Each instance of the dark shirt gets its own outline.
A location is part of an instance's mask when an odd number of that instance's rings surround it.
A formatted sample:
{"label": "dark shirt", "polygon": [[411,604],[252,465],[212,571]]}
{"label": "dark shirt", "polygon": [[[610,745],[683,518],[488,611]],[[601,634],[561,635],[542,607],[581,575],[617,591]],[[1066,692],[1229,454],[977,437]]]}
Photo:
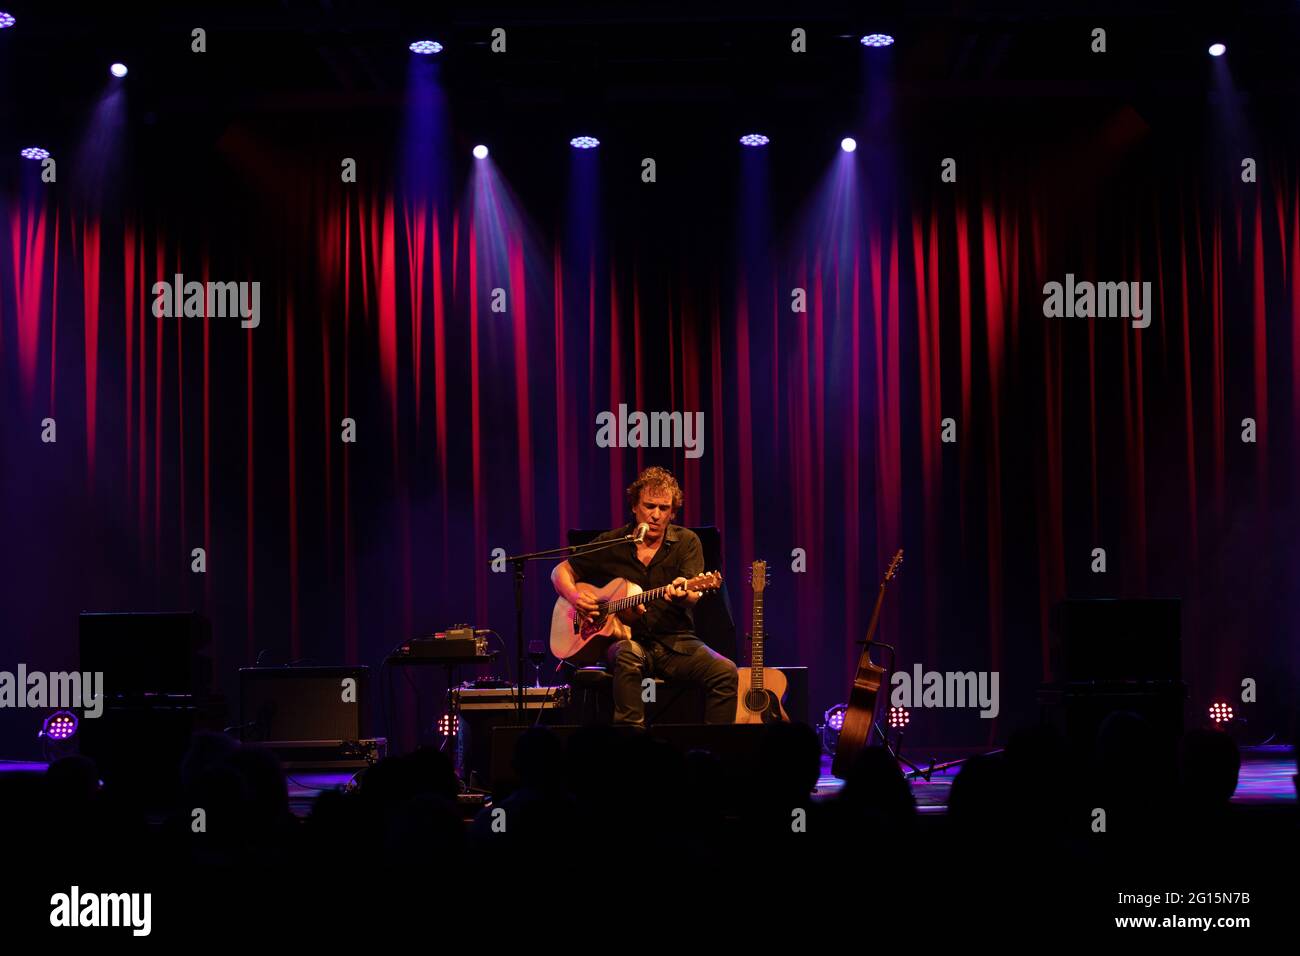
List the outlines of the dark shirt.
{"label": "dark shirt", "polygon": [[[699,537],[688,528],[670,524],[657,551],[647,567],[638,559],[636,543],[628,542],[589,554],[572,556],[568,560],[578,580],[600,588],[616,577],[640,585],[642,590],[650,590],[669,584],[677,577],[691,578],[704,572],[702,548]],[[694,618],[691,608],[671,602],[665,596],[646,605],[648,611],[632,624],[633,637],[640,642],[657,641],[672,649],[682,637],[694,637]],[[592,543],[618,538],[635,532],[635,525],[629,524],[597,536]]]}

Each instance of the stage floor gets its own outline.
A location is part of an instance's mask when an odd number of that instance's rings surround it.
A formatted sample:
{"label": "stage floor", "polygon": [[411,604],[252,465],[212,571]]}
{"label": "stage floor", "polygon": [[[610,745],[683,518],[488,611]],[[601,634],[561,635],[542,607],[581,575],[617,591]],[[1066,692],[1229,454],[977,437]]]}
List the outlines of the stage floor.
{"label": "stage floor", "polygon": [[[1231,802],[1243,804],[1295,804],[1296,793],[1293,781],[1296,766],[1293,748],[1284,744],[1243,748],[1238,785]],[[292,771],[287,774],[291,807],[296,815],[307,816],[317,795],[325,790],[345,788],[356,774],[356,769],[340,772]],[[946,812],[950,788],[961,768],[954,767],[942,772],[936,772],[928,782],[918,777],[909,782],[920,812],[926,814],[942,814]],[[831,757],[824,754],[814,799],[830,799],[844,784],[830,774]],[[0,761],[0,773],[42,773],[47,765],[42,762],[20,761]]]}
{"label": "stage floor", "polygon": [[[1256,804],[1295,804],[1296,794],[1292,778],[1296,771],[1294,752],[1290,746],[1276,745],[1242,749],[1242,764],[1237,788],[1232,799],[1233,803]],[[295,813],[306,815],[316,795],[324,790],[345,787],[356,771],[342,773],[296,772],[290,776],[290,795]],[[960,769],[959,765],[934,774],[929,781],[917,777],[909,781],[920,812],[926,814],[946,814],[950,788]],[[822,767],[813,799],[831,799],[843,786],[842,781],[830,775],[831,757],[823,754]]]}
{"label": "stage floor", "polygon": [[[1255,804],[1284,804],[1297,802],[1293,775],[1297,772],[1293,748],[1287,744],[1243,748],[1241,752],[1242,761],[1237,787],[1232,798],[1232,803]],[[919,777],[909,780],[920,813],[946,813],[950,787],[960,770],[958,766],[934,774],[928,782]],[[837,793],[844,784],[830,774],[830,756],[824,756],[816,794],[823,799]],[[924,769],[917,754],[902,754]]]}

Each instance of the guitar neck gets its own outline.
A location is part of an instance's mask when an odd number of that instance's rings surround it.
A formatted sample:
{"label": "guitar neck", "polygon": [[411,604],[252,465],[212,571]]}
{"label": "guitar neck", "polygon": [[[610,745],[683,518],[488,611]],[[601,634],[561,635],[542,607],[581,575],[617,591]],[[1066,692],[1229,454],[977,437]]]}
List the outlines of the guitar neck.
{"label": "guitar neck", "polygon": [[751,676],[751,687],[755,690],[763,690],[764,646],[763,617],[763,596],[761,591],[755,591],[753,600],[752,623]]}
{"label": "guitar neck", "polygon": [[881,583],[879,591],[867,629],[866,640],[868,644],[873,640],[877,627],[886,588],[887,580]]}
{"label": "guitar neck", "polygon": [[652,601],[666,594],[671,585],[665,585],[648,591],[643,591],[635,595],[609,602],[606,609],[611,613],[616,613],[622,610]]}

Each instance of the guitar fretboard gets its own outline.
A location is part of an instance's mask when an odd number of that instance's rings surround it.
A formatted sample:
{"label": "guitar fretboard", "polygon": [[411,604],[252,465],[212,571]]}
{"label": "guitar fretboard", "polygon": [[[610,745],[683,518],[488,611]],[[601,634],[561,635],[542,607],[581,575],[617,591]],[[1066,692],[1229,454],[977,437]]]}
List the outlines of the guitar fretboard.
{"label": "guitar fretboard", "polygon": [[763,687],[763,656],[764,646],[763,623],[763,595],[761,590],[754,593],[753,608],[751,666],[751,685],[753,689],[761,691]]}
{"label": "guitar fretboard", "polygon": [[[616,613],[622,610],[652,601],[664,595],[672,585],[665,585],[660,587],[607,603],[606,610],[610,613]],[[686,590],[692,590],[700,586],[697,578],[686,582]]]}

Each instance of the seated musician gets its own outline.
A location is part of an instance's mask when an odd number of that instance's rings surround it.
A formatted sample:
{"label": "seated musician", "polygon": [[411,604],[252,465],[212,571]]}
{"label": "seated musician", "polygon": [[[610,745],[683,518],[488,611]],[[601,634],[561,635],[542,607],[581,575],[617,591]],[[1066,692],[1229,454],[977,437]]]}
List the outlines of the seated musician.
{"label": "seated musician", "polygon": [[633,534],[642,522],[648,526],[643,540],[569,558],[554,569],[551,578],[557,593],[574,605],[580,614],[590,615],[597,611],[597,603],[575,586],[581,581],[599,588],[615,578],[623,578],[648,590],[671,584],[665,599],[639,606],[630,639],[612,642],[607,657],[613,675],[614,723],[645,728],[645,706],[641,687],[644,678],[661,676],[669,680],[700,684],[706,693],[706,723],[733,723],[736,710],[737,666],[708,647],[693,633],[693,609],[702,592],[685,590],[687,580],[705,572],[700,538],[691,530],[671,523],[683,501],[682,491],[672,474],[659,466],[646,468],[626,491],[633,522],[597,536],[597,542]]}

